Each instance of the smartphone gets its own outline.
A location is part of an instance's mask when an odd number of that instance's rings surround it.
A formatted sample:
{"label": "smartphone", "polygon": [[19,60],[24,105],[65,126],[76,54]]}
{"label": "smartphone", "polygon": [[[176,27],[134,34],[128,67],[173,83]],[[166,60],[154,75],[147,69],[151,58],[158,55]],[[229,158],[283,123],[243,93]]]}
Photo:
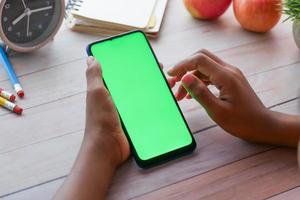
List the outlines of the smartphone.
{"label": "smartphone", "polygon": [[103,79],[106,86],[111,95],[119,114],[123,128],[131,146],[132,152],[138,165],[142,168],[147,168],[167,161],[192,152],[196,147],[196,143],[181,111],[162,71],[155,55],[145,34],[140,30],[131,32],[105,39],[88,45],[87,49],[88,55],[93,56],[100,62],[102,69]]}

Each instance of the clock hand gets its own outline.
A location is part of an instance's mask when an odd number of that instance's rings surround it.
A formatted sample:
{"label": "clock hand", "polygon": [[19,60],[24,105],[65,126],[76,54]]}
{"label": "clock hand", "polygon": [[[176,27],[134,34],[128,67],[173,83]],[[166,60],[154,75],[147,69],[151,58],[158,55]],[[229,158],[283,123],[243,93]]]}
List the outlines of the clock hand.
{"label": "clock hand", "polygon": [[26,15],[24,12],[23,14],[22,14],[13,21],[12,24],[15,25],[23,19]]}
{"label": "clock hand", "polygon": [[30,15],[28,15],[27,24],[27,37],[29,37],[29,33],[30,19]]}
{"label": "clock hand", "polygon": [[24,7],[26,10],[27,7],[24,0],[21,0]]}
{"label": "clock hand", "polygon": [[[51,9],[54,7],[52,6],[46,6],[48,7],[38,8],[40,9],[30,10],[28,8],[29,13],[24,12],[24,13],[19,16],[19,17],[14,20],[12,24],[15,25],[20,21],[27,15],[32,15],[30,14],[35,13]],[[24,0],[21,1],[24,2]]]}
{"label": "clock hand", "polygon": [[31,10],[31,13],[34,13],[43,11],[48,10],[53,8],[53,6],[46,6],[48,7],[38,8],[40,9]]}

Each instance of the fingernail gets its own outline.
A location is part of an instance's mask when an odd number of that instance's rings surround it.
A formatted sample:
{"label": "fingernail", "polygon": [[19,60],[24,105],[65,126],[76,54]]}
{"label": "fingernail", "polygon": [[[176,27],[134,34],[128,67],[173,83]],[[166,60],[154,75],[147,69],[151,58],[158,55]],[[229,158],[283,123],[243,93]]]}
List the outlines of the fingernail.
{"label": "fingernail", "polygon": [[90,65],[91,65],[95,62],[95,58],[91,56],[89,56],[87,60],[87,64]]}

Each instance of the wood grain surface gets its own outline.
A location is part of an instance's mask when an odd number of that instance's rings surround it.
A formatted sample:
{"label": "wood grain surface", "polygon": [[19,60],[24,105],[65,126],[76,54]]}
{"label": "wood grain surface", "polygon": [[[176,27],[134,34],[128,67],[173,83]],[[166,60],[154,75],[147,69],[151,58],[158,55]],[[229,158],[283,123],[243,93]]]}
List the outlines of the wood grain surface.
{"label": "wood grain surface", "polygon": [[[24,115],[20,117],[0,108],[0,197],[7,200],[22,199],[50,199],[69,172],[81,144],[84,130],[86,81],[85,80],[86,57],[85,48],[88,43],[101,39],[101,37],[75,33],[63,26],[53,42],[37,52],[30,54],[18,54],[10,58],[26,92],[26,99],[16,102],[25,108]],[[267,199],[297,199],[300,193],[299,187],[300,182],[295,150],[247,143],[226,133],[211,120],[202,107],[194,101],[184,101],[179,104],[198,143],[198,147],[194,154],[145,171],[138,168],[131,158],[118,170],[110,189],[108,199]],[[243,71],[254,89],[267,107],[279,111],[294,114],[300,114],[300,108],[298,100],[300,90],[300,53],[292,38],[292,26],[290,22],[280,23],[268,34],[258,34],[247,32],[240,28],[233,15],[232,8],[219,20],[211,22],[194,20],[186,11],[181,0],[171,0],[168,6],[160,36],[150,41],[157,55],[167,70],[180,60],[205,47],[220,57],[238,67]],[[12,90],[4,69],[0,67],[0,86]]]}

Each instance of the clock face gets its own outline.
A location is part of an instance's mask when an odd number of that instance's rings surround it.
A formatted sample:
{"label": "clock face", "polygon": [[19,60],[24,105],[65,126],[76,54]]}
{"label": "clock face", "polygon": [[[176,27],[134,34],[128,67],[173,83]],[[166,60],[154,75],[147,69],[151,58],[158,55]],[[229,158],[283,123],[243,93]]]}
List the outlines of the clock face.
{"label": "clock face", "polygon": [[61,0],[6,0],[3,4],[1,17],[1,21],[2,31],[6,37],[11,43],[16,44],[22,46],[32,46],[37,45],[47,39],[55,30],[61,19],[62,8],[61,4]]}

